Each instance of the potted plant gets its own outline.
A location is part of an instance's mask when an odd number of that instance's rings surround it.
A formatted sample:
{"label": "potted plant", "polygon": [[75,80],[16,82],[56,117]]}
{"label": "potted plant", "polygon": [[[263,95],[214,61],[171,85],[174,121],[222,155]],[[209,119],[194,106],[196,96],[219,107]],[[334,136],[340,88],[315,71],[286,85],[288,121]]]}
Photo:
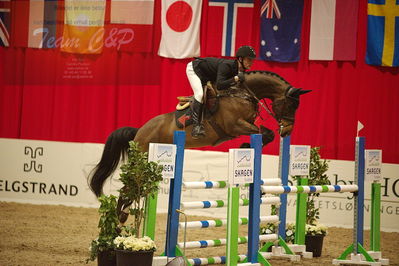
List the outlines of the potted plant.
{"label": "potted plant", "polygon": [[[116,247],[117,265],[151,265],[153,253],[156,248],[155,243],[148,237],[142,235],[141,225],[145,216],[145,202],[147,198],[157,192],[159,187],[158,185],[162,178],[162,171],[163,167],[155,162],[148,162],[148,152],[141,152],[137,143],[130,140],[127,156],[127,162],[121,166],[120,180],[124,186],[119,190],[120,193],[119,200],[125,202],[131,202],[129,209],[129,213],[133,220],[130,226],[125,226],[121,228],[121,232],[119,237],[115,238],[114,243]],[[141,257],[144,257],[142,262],[138,263]]]}
{"label": "potted plant", "polygon": [[116,196],[110,195],[108,196],[103,194],[99,197],[100,205],[98,211],[100,215],[98,226],[100,230],[97,238],[91,242],[90,247],[90,256],[87,262],[90,260],[94,261],[97,257],[98,265],[101,266],[112,266],[116,265],[116,260],[114,248],[115,248],[114,239],[118,236],[117,227],[119,223],[116,210],[117,200]]}
{"label": "potted plant", "polygon": [[[278,223],[265,223],[260,225],[260,235],[271,234],[278,234]],[[285,242],[288,243],[294,243],[295,233],[295,223],[287,223],[286,226],[285,230],[286,234]],[[277,211],[275,207],[276,206],[272,206],[272,215],[276,215]],[[262,247],[268,242],[266,241],[261,241],[260,243],[260,247]],[[271,245],[268,250],[269,252],[272,250]]]}
{"label": "potted plant", "polygon": [[[327,233],[327,227],[326,227],[318,222],[320,212],[319,208],[315,206],[315,201],[320,195],[320,193],[309,193],[307,199],[307,207],[306,226],[305,230],[306,234],[305,238],[305,242],[307,250],[313,252],[313,256],[317,257],[321,256],[322,246],[324,237]],[[329,185],[330,183],[327,175],[325,174],[328,169],[328,165],[327,160],[321,158],[319,152],[321,147],[313,147],[309,150],[311,151],[310,158],[310,166],[308,180],[308,186],[321,185]],[[299,180],[300,176],[293,176],[294,180]]]}

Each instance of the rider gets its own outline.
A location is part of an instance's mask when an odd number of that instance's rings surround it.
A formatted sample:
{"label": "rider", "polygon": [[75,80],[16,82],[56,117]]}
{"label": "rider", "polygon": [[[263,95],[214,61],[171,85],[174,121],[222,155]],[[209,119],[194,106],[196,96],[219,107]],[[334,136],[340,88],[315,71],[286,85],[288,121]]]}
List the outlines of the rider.
{"label": "rider", "polygon": [[227,89],[232,85],[240,81],[244,81],[244,75],[243,73],[251,67],[256,56],[254,49],[250,46],[241,46],[236,53],[236,57],[234,60],[228,59],[222,59],[209,57],[205,58],[198,58],[187,64],[186,73],[189,81],[194,93],[194,101],[192,107],[192,116],[194,124],[192,132],[192,137],[197,139],[205,136],[204,128],[201,122],[202,118],[203,100],[203,86],[209,81],[216,85],[217,90],[223,90]]}

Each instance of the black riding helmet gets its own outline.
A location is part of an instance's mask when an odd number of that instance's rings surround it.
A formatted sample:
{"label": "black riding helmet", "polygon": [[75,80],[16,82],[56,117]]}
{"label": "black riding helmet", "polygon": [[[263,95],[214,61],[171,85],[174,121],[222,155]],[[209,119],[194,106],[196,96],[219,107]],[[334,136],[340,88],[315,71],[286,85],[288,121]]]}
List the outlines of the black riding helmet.
{"label": "black riding helmet", "polygon": [[242,57],[242,58],[247,57],[253,59],[257,58],[256,57],[256,54],[254,49],[250,46],[242,46],[237,50],[236,55],[237,58]]}

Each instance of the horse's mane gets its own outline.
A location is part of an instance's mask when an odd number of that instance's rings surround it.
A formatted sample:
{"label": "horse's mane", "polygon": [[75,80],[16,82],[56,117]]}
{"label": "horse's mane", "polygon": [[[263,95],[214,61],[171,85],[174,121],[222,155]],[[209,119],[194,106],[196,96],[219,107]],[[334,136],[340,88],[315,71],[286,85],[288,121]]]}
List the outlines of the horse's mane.
{"label": "horse's mane", "polygon": [[254,74],[261,73],[259,74],[269,75],[277,78],[289,85],[292,85],[282,77],[279,75],[273,72],[267,71],[255,70],[253,71],[248,71],[244,73],[249,74]]}

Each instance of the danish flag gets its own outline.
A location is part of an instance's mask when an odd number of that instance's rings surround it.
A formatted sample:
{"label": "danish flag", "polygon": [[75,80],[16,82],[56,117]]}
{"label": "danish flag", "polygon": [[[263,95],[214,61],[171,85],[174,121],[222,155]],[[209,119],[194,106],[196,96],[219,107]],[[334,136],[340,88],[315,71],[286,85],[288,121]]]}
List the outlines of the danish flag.
{"label": "danish flag", "polygon": [[265,14],[266,12],[265,17],[269,19],[272,19],[275,13],[276,18],[279,19],[281,18],[281,13],[276,2],[276,0],[266,0],[264,4],[262,5],[261,10],[261,16],[262,16],[264,12]]}

